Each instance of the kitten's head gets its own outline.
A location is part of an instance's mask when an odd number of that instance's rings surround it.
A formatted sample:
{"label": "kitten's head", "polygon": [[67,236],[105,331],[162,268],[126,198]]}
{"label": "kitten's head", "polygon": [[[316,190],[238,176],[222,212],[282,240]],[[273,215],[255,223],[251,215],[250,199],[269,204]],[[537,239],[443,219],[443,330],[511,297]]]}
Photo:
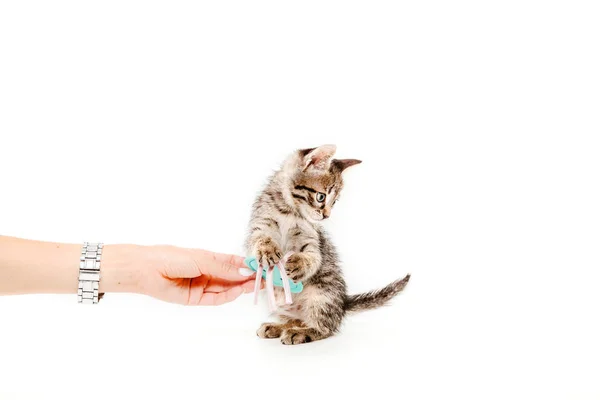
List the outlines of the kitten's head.
{"label": "kitten's head", "polygon": [[329,217],[334,206],[343,188],[342,173],[348,168],[362,162],[355,159],[332,159],[336,149],[336,145],[325,145],[315,148],[298,150],[288,157],[284,165],[284,171],[289,178],[289,185],[290,197],[299,213],[307,219],[313,222],[321,221]]}

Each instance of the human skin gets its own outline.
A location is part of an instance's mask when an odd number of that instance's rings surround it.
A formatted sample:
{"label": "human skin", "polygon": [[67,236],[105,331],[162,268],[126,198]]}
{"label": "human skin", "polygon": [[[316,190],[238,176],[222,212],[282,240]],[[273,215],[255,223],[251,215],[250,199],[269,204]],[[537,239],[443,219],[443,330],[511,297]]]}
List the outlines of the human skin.
{"label": "human skin", "polygon": [[[99,293],[110,293],[123,292],[147,295],[167,302],[185,305],[219,305],[231,302],[243,294],[252,292],[254,287],[253,272],[246,267],[241,256],[213,252],[206,250],[161,245],[149,246],[126,244],[104,244],[101,263]],[[0,295],[44,294],[48,293],[65,294],[76,294],[78,287],[79,260],[81,253],[81,244],[46,242],[4,236],[0,236]]]}

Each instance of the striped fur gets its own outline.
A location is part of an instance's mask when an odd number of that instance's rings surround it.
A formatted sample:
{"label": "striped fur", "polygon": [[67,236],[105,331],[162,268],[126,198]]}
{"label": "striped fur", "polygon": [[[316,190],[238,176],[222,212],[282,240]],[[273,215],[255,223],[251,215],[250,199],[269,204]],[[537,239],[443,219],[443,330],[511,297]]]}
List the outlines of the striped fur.
{"label": "striped fur", "polygon": [[292,305],[285,305],[282,289],[277,288],[278,316],[282,323],[267,323],[262,325],[256,333],[263,338],[280,338],[283,344],[299,344],[327,338],[337,333],[347,312],[373,309],[384,305],[403,289],[409,279],[409,275],[379,290],[357,295],[348,295],[346,286],[335,247],[319,223],[330,216],[333,208],[343,188],[342,172],[353,165],[359,164],[360,160],[337,160],[333,158],[336,148],[332,144],[315,148],[298,150],[287,157],[279,170],[272,176],[254,203],[245,246],[247,253],[258,258],[263,263],[275,264],[288,251],[295,252],[286,264],[286,271],[291,279],[303,282],[305,289],[294,296]]}

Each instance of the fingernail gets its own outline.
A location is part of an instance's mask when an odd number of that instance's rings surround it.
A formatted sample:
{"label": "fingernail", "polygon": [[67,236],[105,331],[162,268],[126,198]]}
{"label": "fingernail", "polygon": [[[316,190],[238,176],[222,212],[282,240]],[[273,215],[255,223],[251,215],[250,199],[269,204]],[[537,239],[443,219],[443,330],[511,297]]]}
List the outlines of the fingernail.
{"label": "fingernail", "polygon": [[240,275],[245,276],[251,276],[255,273],[253,270],[246,268],[239,268],[238,271]]}

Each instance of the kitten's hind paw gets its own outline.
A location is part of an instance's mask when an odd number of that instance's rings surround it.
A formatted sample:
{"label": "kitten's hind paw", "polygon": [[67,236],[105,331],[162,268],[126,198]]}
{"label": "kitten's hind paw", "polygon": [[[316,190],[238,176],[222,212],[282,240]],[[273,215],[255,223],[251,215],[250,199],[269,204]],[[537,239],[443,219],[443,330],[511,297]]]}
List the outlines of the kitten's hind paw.
{"label": "kitten's hind paw", "polygon": [[294,345],[298,344],[309,343],[317,339],[313,338],[314,334],[311,329],[304,329],[300,328],[300,329],[293,328],[291,329],[284,330],[281,336],[281,343],[285,345]]}
{"label": "kitten's hind paw", "polygon": [[279,338],[281,335],[283,330],[281,324],[265,323],[257,330],[257,336],[264,339],[268,339]]}

